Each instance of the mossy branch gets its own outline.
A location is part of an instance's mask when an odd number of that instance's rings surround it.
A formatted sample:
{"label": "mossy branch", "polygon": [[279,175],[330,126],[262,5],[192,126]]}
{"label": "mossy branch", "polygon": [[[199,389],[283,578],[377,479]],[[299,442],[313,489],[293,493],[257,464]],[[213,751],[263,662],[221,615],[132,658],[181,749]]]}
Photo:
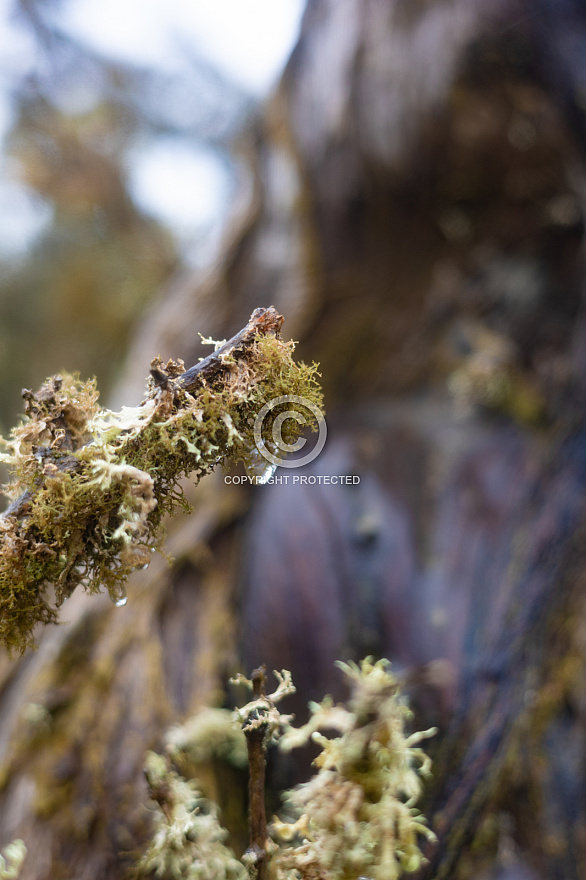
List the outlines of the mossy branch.
{"label": "mossy branch", "polygon": [[274,849],[268,837],[265,804],[266,749],[269,742],[277,742],[285,728],[289,726],[293,716],[282,715],[276,706],[279,701],[296,690],[292,683],[290,673],[284,669],[282,673],[274,672],[279,684],[274,693],[266,695],[266,667],[263,665],[252,672],[250,681],[241,675],[231,681],[235,683],[244,683],[252,689],[253,699],[234,714],[241,723],[247,744],[249,771],[248,800],[249,827],[250,835],[249,846],[241,859],[247,868],[251,880],[269,880],[269,860]]}
{"label": "mossy branch", "polygon": [[[245,683],[253,692],[251,701],[231,715],[227,710],[213,710],[213,723],[206,712],[199,722],[197,717],[169,736],[165,758],[150,754],[147,772],[152,796],[159,806],[154,837],[137,865],[136,877],[186,877],[195,880],[224,879],[229,873],[243,880],[244,872],[238,873],[234,854],[224,843],[226,836],[209,806],[194,802],[193,791],[199,787],[197,780],[182,780],[174,768],[185,753],[197,754],[200,760],[217,752],[217,742],[231,743],[230,754],[234,755],[236,729],[229,733],[231,718],[240,723],[249,751],[249,809],[250,845],[240,860],[254,880],[392,880],[417,871],[425,860],[419,847],[422,836],[435,841],[416,805],[422,791],[422,777],[430,775],[431,761],[419,745],[436,730],[408,733],[405,725],[411,715],[387,662],[367,658],[359,664],[338,664],[349,682],[352,694],[347,704],[336,704],[327,696],[320,704],[310,703],[311,720],[298,730],[292,726],[293,716],[280,714],[277,703],[295,690],[289,671],[274,672],[279,685],[273,694],[266,694],[266,678],[264,666],[252,672],[251,681],[239,675],[234,681]],[[321,750],[314,762],[318,771],[307,782],[283,794],[288,821],[274,818],[269,830],[277,841],[268,838],[264,802],[265,748],[270,741],[287,750],[314,741]],[[156,786],[152,782],[155,767],[159,767]]]}
{"label": "mossy branch", "polygon": [[[321,392],[316,379],[317,367],[293,363],[293,343],[284,343],[279,334],[284,319],[273,308],[257,309],[244,329],[202,361],[185,371],[183,362],[153,360],[147,395],[143,402],[115,413],[99,408],[95,381],[84,382],[69,374],[49,379],[36,394],[24,390],[25,416],[8,441],[2,441],[7,451],[0,458],[9,465],[13,479],[4,490],[12,502],[0,519],[0,641],[19,652],[34,644],[33,629],[38,623],[56,622],[58,608],[80,583],[92,593],[105,586],[114,601],[124,601],[126,578],[133,569],[148,565],[152,551],[161,546],[163,516],[186,503],[179,480],[189,474],[197,481],[219,464],[240,460],[253,465],[258,459],[253,428],[256,415],[265,403],[279,396],[296,394],[321,407]],[[295,419],[285,421],[286,443],[296,440],[300,429]],[[271,423],[263,424],[263,438],[270,449],[272,444]]]}

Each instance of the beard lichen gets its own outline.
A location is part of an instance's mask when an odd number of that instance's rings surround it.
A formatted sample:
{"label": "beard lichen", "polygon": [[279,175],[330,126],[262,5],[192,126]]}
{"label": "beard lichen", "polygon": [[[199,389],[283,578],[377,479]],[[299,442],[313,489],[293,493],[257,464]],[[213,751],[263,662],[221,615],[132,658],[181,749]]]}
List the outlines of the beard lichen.
{"label": "beard lichen", "polygon": [[21,868],[27,853],[26,846],[22,840],[17,839],[6,846],[0,855],[0,880],[16,880],[20,875]]}
{"label": "beard lichen", "polygon": [[[254,839],[252,792],[256,788],[264,804],[264,785],[250,762],[249,812],[251,844],[240,860],[253,880],[391,880],[418,870],[425,860],[419,846],[420,838],[436,839],[415,805],[422,792],[422,776],[430,775],[431,761],[418,744],[436,730],[408,733],[404,727],[411,714],[387,661],[367,658],[358,663],[338,664],[350,681],[351,693],[348,703],[335,705],[328,696],[320,704],[310,703],[311,718],[301,729],[292,727],[292,716],[281,714],[276,704],[295,691],[289,671],[275,672],[279,687],[270,696],[255,691],[251,701],[233,713],[233,724],[242,729],[249,745],[255,732],[287,751],[313,740],[322,750],[314,762],[318,770],[307,782],[282,795],[288,821],[273,820],[271,831],[276,841]],[[221,841],[220,848],[208,849],[209,833],[201,814],[197,779],[181,781],[177,770],[183,754],[195,751],[201,760],[216,754],[219,727],[228,724],[229,712],[213,716],[214,723],[193,719],[169,737],[165,756],[148,756],[147,772],[152,796],[158,803],[155,834],[139,862],[139,876],[169,877],[207,878],[211,873],[222,880],[230,870],[240,879],[234,853],[224,842],[226,834],[214,823],[214,841]],[[264,666],[248,680],[239,675],[236,680],[253,688]],[[157,787],[151,783],[153,761],[160,768]],[[168,807],[170,792],[173,812]],[[260,870],[261,852],[265,856]],[[210,814],[209,805],[202,812]]]}
{"label": "beard lichen", "polygon": [[[161,547],[163,516],[186,504],[180,482],[187,474],[197,482],[217,465],[240,460],[255,463],[257,455],[253,428],[256,414],[265,403],[280,395],[296,394],[321,407],[322,400],[316,365],[295,364],[292,355],[295,343],[282,341],[278,333],[283,320],[273,309],[257,310],[244,330],[202,362],[186,372],[183,362],[153,360],[146,398],[138,407],[126,407],[116,413],[99,408],[96,381],[82,382],[76,375],[64,375],[47,380],[36,394],[25,390],[25,415],[20,425],[14,428],[0,459],[8,465],[12,479],[4,490],[11,503],[0,519],[0,639],[8,648],[21,651],[34,644],[33,629],[39,623],[56,622],[59,607],[79,584],[92,593],[105,588],[116,603],[124,602],[126,578],[134,569],[147,566],[153,551]],[[286,443],[300,434],[300,427],[295,420],[287,419],[282,433]],[[270,422],[262,428],[267,447],[274,448]]]}
{"label": "beard lichen", "polygon": [[319,770],[309,781],[284,795],[284,802],[297,817],[295,823],[274,821],[274,833],[291,845],[282,847],[274,858],[273,871],[276,880],[361,880],[394,880],[403,874],[418,871],[424,860],[417,841],[421,835],[435,839],[415,805],[422,792],[421,776],[430,775],[431,761],[417,743],[437,732],[433,729],[408,735],[404,725],[411,713],[400,697],[398,685],[385,659],[374,663],[370,657],[358,664],[337,663],[351,682],[351,697],[347,706],[337,705],[327,696],[320,704],[310,703],[311,718],[303,728],[288,730],[279,744],[285,750],[314,741],[322,750],[314,762]]}
{"label": "beard lichen", "polygon": [[224,841],[229,833],[219,824],[217,805],[203,797],[194,782],[186,781],[174,771],[169,760],[150,751],[146,757],[145,773],[151,796],[158,806],[157,827],[149,847],[137,863],[131,877],[183,878],[183,880],[247,880],[247,872]]}

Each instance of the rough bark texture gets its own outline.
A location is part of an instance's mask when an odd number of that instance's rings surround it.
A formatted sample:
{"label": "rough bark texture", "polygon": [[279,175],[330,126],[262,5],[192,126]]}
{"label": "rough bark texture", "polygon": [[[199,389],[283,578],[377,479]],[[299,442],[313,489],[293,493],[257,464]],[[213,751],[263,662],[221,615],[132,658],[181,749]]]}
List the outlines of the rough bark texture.
{"label": "rough bark texture", "polygon": [[[438,725],[435,772],[426,807],[439,839],[422,878],[582,878],[586,876],[586,612],[583,587],[586,484],[584,257],[586,14],[577,2],[505,0],[310,0],[301,36],[280,87],[242,145],[254,170],[213,269],[168,289],[137,333],[130,364],[147,365],[154,353],[196,361],[195,329],[218,338],[234,333],[258,303],[274,303],[304,356],[322,362],[330,438],[325,450],[305,474],[360,474],[360,486],[270,486],[241,490],[212,479],[198,489],[196,514],[169,525],[171,568],[161,559],[136,578],[124,610],[77,594],[65,605],[70,624],[45,631],[38,653],[2,667],[0,738],[3,760],[0,824],[5,842],[20,834],[30,848],[23,879],[116,880],[149,828],[141,770],[143,751],[158,744],[166,725],[216,698],[234,665],[291,669],[303,702],[339,687],[332,660],[372,652],[388,655],[405,674],[421,726]],[[122,395],[131,401],[141,395],[144,367],[129,370]]]}

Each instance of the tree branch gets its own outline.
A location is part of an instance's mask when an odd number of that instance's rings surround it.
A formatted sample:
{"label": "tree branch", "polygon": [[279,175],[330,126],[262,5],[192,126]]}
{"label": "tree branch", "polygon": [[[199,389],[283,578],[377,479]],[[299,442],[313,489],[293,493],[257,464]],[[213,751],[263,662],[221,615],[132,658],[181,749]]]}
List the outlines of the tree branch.
{"label": "tree branch", "polygon": [[[248,785],[250,842],[243,859],[246,865],[254,868],[257,880],[266,880],[269,854],[265,801],[265,784],[267,723],[256,726],[249,725],[244,727],[247,743],[249,767],[249,781]],[[263,665],[252,672],[251,679],[253,686],[253,701],[266,697],[266,667]]]}
{"label": "tree branch", "polygon": [[227,369],[225,361],[226,356],[242,357],[259,336],[273,335],[278,337],[284,320],[283,316],[279,315],[273,307],[266,308],[259,308],[255,310],[246,326],[233,337],[222,345],[213,353],[196,365],[192,366],[179,377],[178,382],[186,391],[191,392],[203,383],[213,381]]}
{"label": "tree branch", "polygon": [[[265,403],[278,396],[297,394],[320,406],[322,396],[315,377],[317,368],[295,363],[292,358],[293,343],[284,343],[280,337],[283,318],[272,308],[257,309],[244,329],[199,363],[185,370],[182,361],[163,363],[160,357],[152,360],[149,392],[141,404],[114,413],[98,408],[95,382],[85,383],[66,375],[48,380],[35,395],[25,389],[25,418],[5,445],[9,452],[1,456],[16,475],[7,493],[14,499],[0,519],[0,641],[21,650],[32,643],[32,629],[37,622],[54,622],[57,609],[80,583],[93,592],[105,587],[116,602],[124,599],[126,578],[132,570],[149,564],[151,552],[162,544],[162,517],[185,503],[180,480],[190,474],[197,480],[228,459],[253,464],[258,456],[254,431],[255,416]],[[271,444],[271,424],[266,423],[266,444]]]}

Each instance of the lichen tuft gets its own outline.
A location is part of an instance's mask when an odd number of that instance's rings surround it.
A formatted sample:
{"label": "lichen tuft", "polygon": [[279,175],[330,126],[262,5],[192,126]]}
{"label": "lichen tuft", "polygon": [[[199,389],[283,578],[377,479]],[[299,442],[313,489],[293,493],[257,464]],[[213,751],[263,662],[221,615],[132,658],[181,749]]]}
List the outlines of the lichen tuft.
{"label": "lichen tuft", "polygon": [[[279,395],[296,394],[321,407],[321,393],[317,380],[317,368],[293,362],[293,343],[284,343],[278,333],[282,320],[273,309],[257,310],[243,332],[215,352],[209,371],[185,370],[183,362],[153,360],[146,399],[137,407],[127,407],[116,413],[100,409],[95,381],[83,382],[76,376],[65,375],[49,379],[36,394],[25,390],[25,416],[12,432],[0,457],[10,468],[11,480],[5,491],[12,503],[0,518],[0,641],[10,649],[20,651],[34,644],[33,631],[37,624],[57,621],[57,610],[79,584],[91,593],[105,588],[117,604],[124,602],[126,578],[134,569],[148,565],[153,550],[161,548],[163,517],[180,507],[188,507],[180,483],[186,475],[198,481],[218,464],[240,460],[252,464],[257,454],[253,429],[254,417],[264,403]],[[282,432],[287,443],[298,436],[301,426],[289,419]],[[266,424],[266,444],[271,448],[270,424]]]}
{"label": "lichen tuft", "polygon": [[217,807],[201,795],[194,783],[186,781],[173,770],[167,759],[150,751],[146,757],[145,773],[151,796],[158,806],[157,827],[149,846],[137,863],[133,872],[133,878],[175,878],[183,880],[246,880],[247,872],[231,850],[223,842],[228,834],[219,823]]}
{"label": "lichen tuft", "polygon": [[417,871],[424,859],[418,845],[419,835],[435,838],[415,806],[422,789],[421,776],[430,773],[430,760],[416,743],[435,733],[434,729],[408,735],[403,727],[411,712],[400,697],[397,682],[390,671],[388,661],[373,662],[368,657],[359,664],[338,664],[350,681],[352,691],[348,706],[334,705],[331,698],[310,705],[311,718],[303,728],[290,730],[281,740],[281,748],[288,749],[313,741],[322,749],[315,761],[318,771],[308,782],[285,794],[285,804],[297,817],[295,822],[274,822],[275,833],[291,845],[282,847],[273,860],[275,880],[314,880],[321,877],[330,880],[396,880],[402,873]]}

